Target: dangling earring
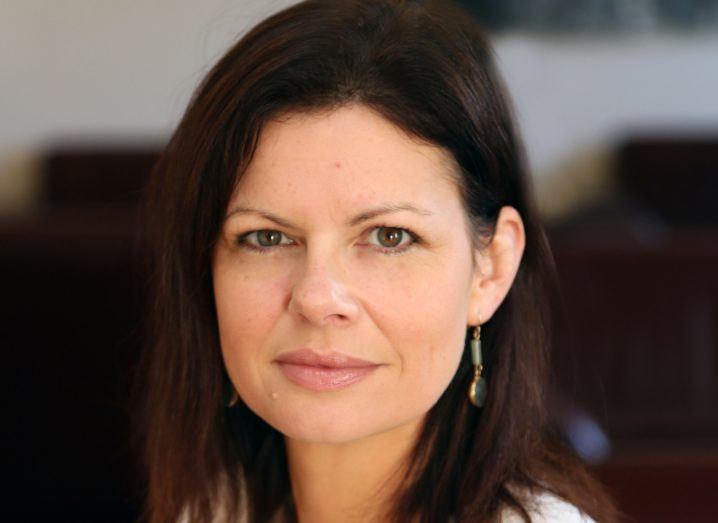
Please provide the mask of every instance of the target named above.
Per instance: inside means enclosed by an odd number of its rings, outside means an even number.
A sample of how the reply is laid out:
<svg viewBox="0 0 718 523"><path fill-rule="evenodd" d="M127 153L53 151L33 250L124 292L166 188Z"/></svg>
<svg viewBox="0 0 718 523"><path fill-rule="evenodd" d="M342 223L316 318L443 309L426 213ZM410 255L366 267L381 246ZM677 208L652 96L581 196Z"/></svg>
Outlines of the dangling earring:
<svg viewBox="0 0 718 523"><path fill-rule="evenodd" d="M223 373L222 384L222 401L227 408L232 408L237 404L239 400L239 396L237 391L225 370Z"/></svg>
<svg viewBox="0 0 718 523"><path fill-rule="evenodd" d="M471 348L472 361L474 366L474 377L470 385L468 395L471 403L477 407L483 407L485 403L487 394L487 385L486 381L482 376L483 369L480 336L480 324L473 329L473 336L470 342Z"/></svg>
<svg viewBox="0 0 718 523"><path fill-rule="evenodd" d="M237 391L232 386L232 390L231 397L227 405L230 408L234 407L238 402L239 398Z"/></svg>

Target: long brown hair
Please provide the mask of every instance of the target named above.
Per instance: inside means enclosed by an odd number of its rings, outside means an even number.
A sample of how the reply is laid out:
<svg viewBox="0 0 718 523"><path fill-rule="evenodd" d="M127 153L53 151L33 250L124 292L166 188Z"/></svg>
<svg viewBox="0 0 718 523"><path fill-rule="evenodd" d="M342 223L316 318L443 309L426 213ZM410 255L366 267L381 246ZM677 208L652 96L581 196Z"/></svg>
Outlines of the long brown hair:
<svg viewBox="0 0 718 523"><path fill-rule="evenodd" d="M145 459L148 476L148 518L154 523L175 521L184 513L191 521L210 522L220 509L233 519L246 504L248 522L267 522L281 509L290 521L295 518L282 435L241 404L233 409L226 408L226 375L220 353L211 279L211 255L232 190L251 160L263 125L282 113L327 110L349 103L362 103L413 136L451 151L460 168L460 187L474 242L491 234L501 206L514 206L524 219L526 246L518 274L504 302L481 330L489 394L486 406L479 410L468 403L466 393L473 372L468 348L450 386L427 414L423 430L413 450L406 484L395 496L390 517L396 522L438 522L453 514L460 521L482 521L495 517L504 506L514 507L528 519L528 504L518 491L551 490L601 522L614 520L612 505L572 451L558 437L547 414L546 391L550 317L548 297L555 277L552 259L534 204L523 149L516 131L508 98L495 67L491 49L474 20L456 6L440 1L376 0L307 0L275 14L252 29L223 56L201 83L156 167L147 196L147 213L153 250L153 295L147 351L143 362Z"/></svg>

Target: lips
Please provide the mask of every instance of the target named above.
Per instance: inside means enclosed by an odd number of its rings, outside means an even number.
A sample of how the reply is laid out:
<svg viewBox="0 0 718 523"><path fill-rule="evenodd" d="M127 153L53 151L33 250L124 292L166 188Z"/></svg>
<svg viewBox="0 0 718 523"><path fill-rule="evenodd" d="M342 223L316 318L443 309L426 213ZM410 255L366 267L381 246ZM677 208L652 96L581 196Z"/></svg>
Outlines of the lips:
<svg viewBox="0 0 718 523"><path fill-rule="evenodd" d="M353 357L337 352L333 352L326 354L320 354L309 349L304 348L281 355L276 361L284 374L284 375L295 384L308 389L318 391L325 391L341 389L359 382L374 372L380 365L369 361Z"/></svg>
<svg viewBox="0 0 718 523"><path fill-rule="evenodd" d="M326 354L319 354L310 349L303 348L281 355L277 360L278 362L299 365L303 365L319 367L340 368L355 368L375 366L375 363L365 360L353 357L337 352L333 352Z"/></svg>

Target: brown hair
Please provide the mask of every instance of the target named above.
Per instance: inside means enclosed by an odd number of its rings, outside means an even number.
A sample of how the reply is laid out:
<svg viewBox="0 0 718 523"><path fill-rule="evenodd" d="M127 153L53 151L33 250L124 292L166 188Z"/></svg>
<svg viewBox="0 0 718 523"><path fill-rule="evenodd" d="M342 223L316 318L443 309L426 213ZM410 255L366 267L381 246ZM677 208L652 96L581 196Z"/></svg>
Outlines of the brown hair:
<svg viewBox="0 0 718 523"><path fill-rule="evenodd" d="M201 83L156 167L147 197L154 270L149 344L143 364L145 457L149 477L148 516L152 522L173 522L184 513L193 521L211 521L219 507L233 518L245 503L249 522L266 522L281 509L291 521L295 518L282 435L244 406L226 409L226 377L220 353L211 279L211 256L233 188L251 160L263 125L282 113L327 110L349 103L362 103L413 136L451 151L460 169L460 189L475 241L490 234L502 205L514 206L525 221L526 245L518 274L504 302L481 330L489 397L482 410L470 405L465 394L473 372L467 347L455 378L426 417L424 428L413 450L406 485L394 498L391 520L437 522L454 515L458 521L481 521L496 516L502 507L511 506L528 518L529 505L514 487L528 492L549 489L601 522L615 519L610 500L552 428L546 406L547 361L550 319L548 298L554 279L553 261L534 206L524 157L505 90L496 71L490 48L474 20L459 8L441 1L375 0L308 0L279 12L256 26L225 54Z"/></svg>

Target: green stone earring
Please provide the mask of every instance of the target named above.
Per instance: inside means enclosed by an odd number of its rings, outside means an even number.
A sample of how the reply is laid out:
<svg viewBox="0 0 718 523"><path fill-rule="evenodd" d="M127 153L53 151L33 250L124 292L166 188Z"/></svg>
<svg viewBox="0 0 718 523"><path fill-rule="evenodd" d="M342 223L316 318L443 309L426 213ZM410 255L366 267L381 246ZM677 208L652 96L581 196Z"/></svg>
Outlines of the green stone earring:
<svg viewBox="0 0 718 523"><path fill-rule="evenodd" d="M482 376L483 369L481 348L480 331L480 324L473 329L473 336L470 341L472 360L474 367L474 377L470 385L468 394L471 403L477 407L483 407L485 403L487 394L487 385L486 381Z"/></svg>

